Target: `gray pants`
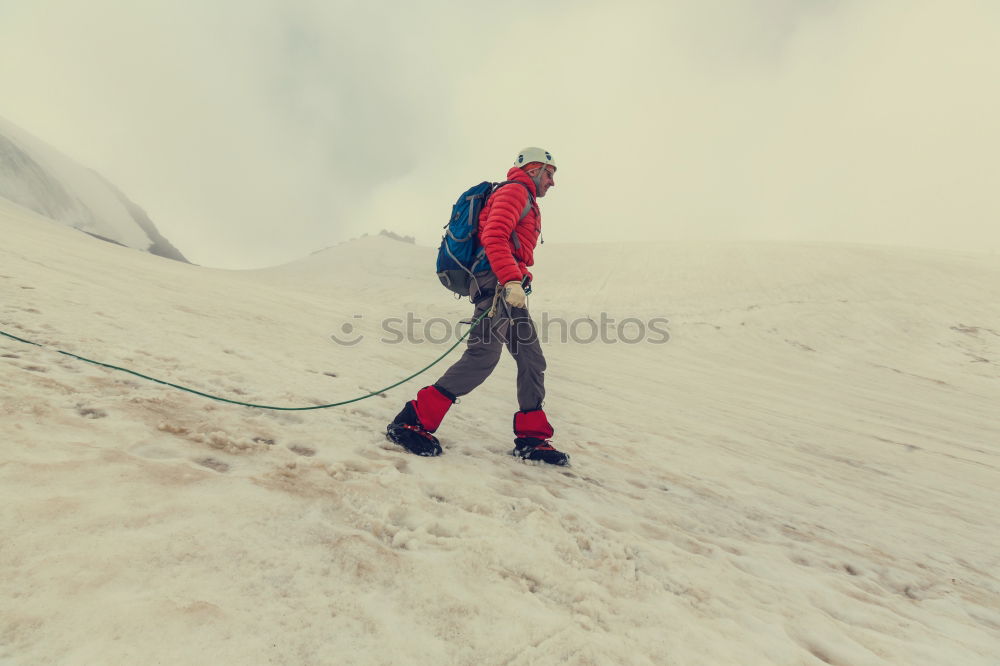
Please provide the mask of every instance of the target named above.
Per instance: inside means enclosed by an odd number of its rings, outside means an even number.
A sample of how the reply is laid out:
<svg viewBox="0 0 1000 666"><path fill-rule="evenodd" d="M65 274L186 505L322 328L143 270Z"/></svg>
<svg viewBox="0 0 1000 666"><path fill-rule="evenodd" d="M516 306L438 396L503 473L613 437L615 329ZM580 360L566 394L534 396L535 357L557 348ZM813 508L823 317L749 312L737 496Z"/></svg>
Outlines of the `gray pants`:
<svg viewBox="0 0 1000 666"><path fill-rule="evenodd" d="M526 308L512 308L500 296L494 316L484 318L469 334L466 350L461 358L435 383L458 397L469 393L481 384L492 373L498 362L505 345L517 363L517 396L520 410L540 410L544 399L544 373L546 365L534 324ZM492 293L497 286L497 277L492 273L477 278L477 284L472 287L473 299L477 300L473 321L490 308L493 302Z"/></svg>

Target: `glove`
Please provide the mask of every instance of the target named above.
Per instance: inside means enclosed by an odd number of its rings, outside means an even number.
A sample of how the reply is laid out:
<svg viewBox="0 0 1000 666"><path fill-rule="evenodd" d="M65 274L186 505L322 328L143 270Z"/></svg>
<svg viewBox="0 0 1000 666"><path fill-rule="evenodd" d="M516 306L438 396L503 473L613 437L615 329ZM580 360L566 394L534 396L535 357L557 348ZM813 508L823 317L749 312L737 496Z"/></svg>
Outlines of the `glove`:
<svg viewBox="0 0 1000 666"><path fill-rule="evenodd" d="M522 308L526 307L527 298L526 294L522 286L520 281L511 281L503 284L504 292L504 299L511 307Z"/></svg>

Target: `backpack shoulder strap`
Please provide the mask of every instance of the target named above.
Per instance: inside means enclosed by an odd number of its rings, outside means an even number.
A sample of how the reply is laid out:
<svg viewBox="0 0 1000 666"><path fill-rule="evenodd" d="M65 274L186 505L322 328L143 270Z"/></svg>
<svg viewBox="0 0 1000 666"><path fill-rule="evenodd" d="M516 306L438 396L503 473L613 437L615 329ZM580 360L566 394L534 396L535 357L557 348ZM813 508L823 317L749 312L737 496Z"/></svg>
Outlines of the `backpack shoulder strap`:
<svg viewBox="0 0 1000 666"><path fill-rule="evenodd" d="M533 206L535 197L528 186L521 182L508 180L495 184L491 193L491 195L504 186L510 184L515 184L519 185L525 189L528 195L528 199L517 221L519 222L524 219ZM520 249L520 242L515 231L512 230L511 239L515 249Z"/></svg>
<svg viewBox="0 0 1000 666"><path fill-rule="evenodd" d="M520 216L519 221L525 217L530 210L535 198L529 187L522 182L508 180L495 184L491 193L491 195L504 186L510 184L517 184L524 188L528 196L528 200Z"/></svg>

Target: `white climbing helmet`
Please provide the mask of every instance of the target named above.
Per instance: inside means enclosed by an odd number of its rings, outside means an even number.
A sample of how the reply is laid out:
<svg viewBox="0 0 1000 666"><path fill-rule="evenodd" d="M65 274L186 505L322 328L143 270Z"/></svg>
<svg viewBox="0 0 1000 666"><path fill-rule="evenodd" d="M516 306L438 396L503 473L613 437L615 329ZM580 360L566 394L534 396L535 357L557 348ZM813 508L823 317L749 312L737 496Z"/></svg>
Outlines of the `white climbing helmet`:
<svg viewBox="0 0 1000 666"><path fill-rule="evenodd" d="M514 166L522 167L533 162L538 162L553 166L554 169L557 168L551 153L541 148L535 147L528 147L523 149L519 152L515 161Z"/></svg>

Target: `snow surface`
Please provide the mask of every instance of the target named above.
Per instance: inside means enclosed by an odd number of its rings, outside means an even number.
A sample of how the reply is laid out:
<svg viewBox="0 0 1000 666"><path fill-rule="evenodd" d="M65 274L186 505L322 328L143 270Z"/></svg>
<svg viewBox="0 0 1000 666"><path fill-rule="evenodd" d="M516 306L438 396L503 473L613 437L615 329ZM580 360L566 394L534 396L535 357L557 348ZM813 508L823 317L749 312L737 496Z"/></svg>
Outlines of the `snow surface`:
<svg viewBox="0 0 1000 666"><path fill-rule="evenodd" d="M382 428L418 388L435 380L452 359L390 393L335 409L301 412L264 411L214 402L0 336L0 532L0 664L681 664L1000 665L1000 260L996 256L854 246L668 243L639 245L546 245L538 251L534 317L669 319L669 343L577 343L548 340L548 409L558 444L574 456L568 470L521 464L510 457L515 365L506 357L490 381L456 405L439 431L446 454L434 460L410 456L383 440ZM381 320L392 317L467 318L469 305L451 300L429 272L434 250L380 238L364 238L275 269L235 272L186 265L92 240L0 200L0 331L238 400L290 406L336 402L383 388L432 361L446 344L380 344ZM366 338L351 347L332 342L346 322Z"/></svg>

